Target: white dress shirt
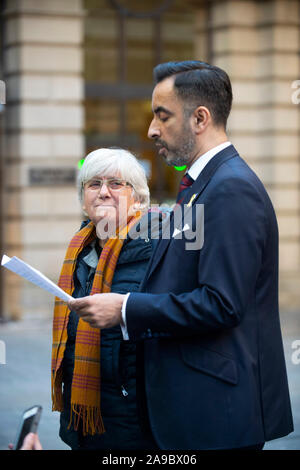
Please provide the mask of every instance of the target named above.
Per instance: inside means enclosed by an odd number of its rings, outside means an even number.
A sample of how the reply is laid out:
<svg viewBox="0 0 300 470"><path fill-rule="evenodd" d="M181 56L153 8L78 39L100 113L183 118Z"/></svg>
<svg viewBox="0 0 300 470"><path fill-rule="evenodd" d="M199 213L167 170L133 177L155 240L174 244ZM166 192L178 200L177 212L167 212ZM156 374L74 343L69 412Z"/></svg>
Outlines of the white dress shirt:
<svg viewBox="0 0 300 470"><path fill-rule="evenodd" d="M215 155L227 147L231 145L231 142L227 141L211 149L197 159L190 168L187 173L192 177L194 181L196 180L207 164ZM121 328L124 340L129 340L129 337L126 324L126 304L130 293L127 293L124 299L122 306L122 317L123 325L121 324Z"/></svg>

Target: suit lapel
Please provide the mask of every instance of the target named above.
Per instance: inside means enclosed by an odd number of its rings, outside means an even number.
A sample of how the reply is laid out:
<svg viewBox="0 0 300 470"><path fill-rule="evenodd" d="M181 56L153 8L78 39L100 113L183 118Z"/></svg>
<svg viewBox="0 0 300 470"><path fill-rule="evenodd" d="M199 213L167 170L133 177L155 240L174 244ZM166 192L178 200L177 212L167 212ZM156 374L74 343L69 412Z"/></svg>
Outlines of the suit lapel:
<svg viewBox="0 0 300 470"><path fill-rule="evenodd" d="M191 210L193 205L197 200L219 167L221 165L231 158L238 156L238 153L232 144L217 154L209 161L193 184L191 185L182 202L181 205L182 206L191 202L189 209L186 210L185 215ZM172 238L174 226L173 228L174 211L170 216L169 227L170 225L170 235L167 239L161 238L152 257L152 261L148 269L148 271L143 284L145 284L146 279L148 279L156 268L165 252ZM191 200L194 194L195 196L192 201ZM167 235L167 231L164 231L165 235Z"/></svg>

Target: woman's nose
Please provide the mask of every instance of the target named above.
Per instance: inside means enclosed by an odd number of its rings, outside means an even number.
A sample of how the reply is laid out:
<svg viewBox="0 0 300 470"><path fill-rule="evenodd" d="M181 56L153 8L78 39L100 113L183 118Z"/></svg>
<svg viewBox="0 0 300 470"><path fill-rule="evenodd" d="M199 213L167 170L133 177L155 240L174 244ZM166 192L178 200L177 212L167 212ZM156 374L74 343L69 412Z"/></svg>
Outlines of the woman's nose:
<svg viewBox="0 0 300 470"><path fill-rule="evenodd" d="M99 190L98 195L101 197L109 196L110 194L108 186L106 182L102 182L101 186Z"/></svg>

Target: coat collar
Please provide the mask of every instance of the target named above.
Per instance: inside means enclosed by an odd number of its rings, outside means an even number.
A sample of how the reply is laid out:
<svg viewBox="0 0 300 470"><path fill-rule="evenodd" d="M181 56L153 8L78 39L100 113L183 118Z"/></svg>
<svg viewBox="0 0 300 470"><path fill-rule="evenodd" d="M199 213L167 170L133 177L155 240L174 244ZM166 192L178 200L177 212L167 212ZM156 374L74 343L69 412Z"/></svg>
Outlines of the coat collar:
<svg viewBox="0 0 300 470"><path fill-rule="evenodd" d="M190 211L193 205L199 197L204 190L211 179L219 167L228 160L239 155L233 144L222 150L211 159L204 168L203 170L195 181L190 187L190 189L185 196L181 204L183 205L191 202L190 207ZM161 239L157 245L156 249L153 255L151 264L150 265L145 280L150 277L153 272L159 263L169 244L173 235L171 233L169 239ZM194 196L193 200L190 199ZM184 213L187 214L187 211ZM172 215L169 217L172 218Z"/></svg>
<svg viewBox="0 0 300 470"><path fill-rule="evenodd" d="M238 156L238 152L232 144L223 150L218 153L209 161L190 188L182 202L183 205L188 203L190 200L192 195L196 193L196 198L193 200L195 201L205 188L219 167L228 160L234 157Z"/></svg>

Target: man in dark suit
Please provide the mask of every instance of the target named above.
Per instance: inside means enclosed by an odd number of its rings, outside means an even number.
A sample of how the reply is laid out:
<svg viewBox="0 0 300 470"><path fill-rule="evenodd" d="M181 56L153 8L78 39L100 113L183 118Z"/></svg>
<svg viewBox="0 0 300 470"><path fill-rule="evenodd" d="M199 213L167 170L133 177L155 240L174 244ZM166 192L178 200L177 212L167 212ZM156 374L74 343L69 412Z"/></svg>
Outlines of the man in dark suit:
<svg viewBox="0 0 300 470"><path fill-rule="evenodd" d="M140 342L143 347L143 378L144 412L148 418L153 438L160 449L215 449L262 448L265 441L277 438L292 432L293 426L278 310L278 233L276 217L270 200L261 182L227 139L226 124L231 109L232 95L230 79L222 69L198 61L160 64L155 70L155 85L152 102L154 116L149 129L149 137L155 140L161 155L169 165L187 165L186 186L178 197L178 203L170 217L169 236L160 240L154 253L140 292L126 295L106 294L75 300L71 308L96 327L103 328L119 323L127 328L129 338Z"/></svg>

